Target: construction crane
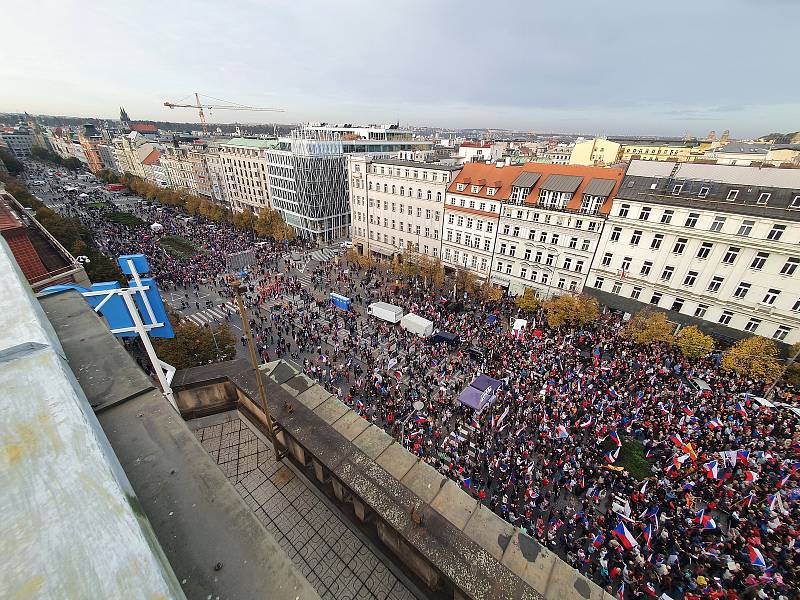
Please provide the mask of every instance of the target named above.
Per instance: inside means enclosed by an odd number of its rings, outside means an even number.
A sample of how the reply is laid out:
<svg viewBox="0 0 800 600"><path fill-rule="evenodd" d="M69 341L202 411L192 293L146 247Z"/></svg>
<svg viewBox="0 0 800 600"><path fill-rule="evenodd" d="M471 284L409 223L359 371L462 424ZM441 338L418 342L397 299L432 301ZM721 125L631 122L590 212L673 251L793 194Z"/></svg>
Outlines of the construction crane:
<svg viewBox="0 0 800 600"><path fill-rule="evenodd" d="M165 106L171 109L178 108L193 108L198 110L199 117L201 128L204 133L208 133L208 126L205 118L204 109L214 110L218 109L233 110L239 110L263 112L285 112L284 109L277 108L255 107L235 104L233 105L209 105L201 104L199 98L199 94L195 93L196 104L181 104L168 101L163 102Z"/></svg>

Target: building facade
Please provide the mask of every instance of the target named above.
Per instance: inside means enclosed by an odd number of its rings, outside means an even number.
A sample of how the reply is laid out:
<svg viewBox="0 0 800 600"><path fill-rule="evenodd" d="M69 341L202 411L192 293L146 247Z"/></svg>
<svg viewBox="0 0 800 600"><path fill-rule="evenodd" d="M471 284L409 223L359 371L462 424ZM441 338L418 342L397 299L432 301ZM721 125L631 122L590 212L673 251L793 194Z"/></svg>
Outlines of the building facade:
<svg viewBox="0 0 800 600"><path fill-rule="evenodd" d="M326 241L351 236L347 156L361 155L376 158L398 157L402 153L415 160L427 158L433 151L433 141L415 139L412 133L393 126L384 128L379 127L325 126L307 126L292 132L291 136L280 139L279 147L266 151L268 166L270 193L275 207L302 238Z"/></svg>
<svg viewBox="0 0 800 600"><path fill-rule="evenodd" d="M159 162L166 174L170 187L184 189L188 190L195 194L197 193L197 184L195 177L194 166L189 156L191 148L184 144L172 143L166 145L159 158Z"/></svg>
<svg viewBox="0 0 800 600"><path fill-rule="evenodd" d="M241 211L247 209L256 214L262 209L272 208L267 175L267 164L266 151L277 146L277 140L273 139L266 140L243 138L234 138L219 143L219 160L224 168L225 182L225 192L231 210Z"/></svg>
<svg viewBox="0 0 800 600"><path fill-rule="evenodd" d="M14 128L10 128L6 130L0 130L0 147L6 147L12 154L18 158L26 158L31 156L31 149L34 143L34 136L30 129L24 126Z"/></svg>
<svg viewBox="0 0 800 600"><path fill-rule="evenodd" d="M699 324L719 337L730 339L756 334L792 345L800 339L800 170L667 162L657 164L636 160L631 163L614 200L591 269L587 289L607 306L632 313L650 305L667 311L671 320L685 324Z"/></svg>
<svg viewBox="0 0 800 600"><path fill-rule="evenodd" d="M431 258L439 258L441 254L441 238L444 219L444 204L448 185L460 170L460 166L395 159L372 159L363 155L350 155L348 162L350 212L352 220L352 242L361 254L376 255L381 258L389 258L407 248Z"/></svg>
<svg viewBox="0 0 800 600"><path fill-rule="evenodd" d="M513 295L521 294L528 288L533 289L541 299L568 292L581 293L586 283L594 255L600 240L604 222L625 170L597 167L531 164L525 166L510 185L510 196L502 201L490 280Z"/></svg>
<svg viewBox="0 0 800 600"><path fill-rule="evenodd" d="M212 140L207 146L206 164L209 180L209 185L212 201L223 206L228 206L228 201L226 193L225 176L225 172L224 167L220 153L220 146L218 141Z"/></svg>
<svg viewBox="0 0 800 600"><path fill-rule="evenodd" d="M570 157L569 164L573 165L598 166L611 165L619 160L621 145L606 138L594 138L587 140L577 141L571 152Z"/></svg>
<svg viewBox="0 0 800 600"><path fill-rule="evenodd" d="M87 166L92 173L96 173L106 168L104 163L98 150L98 146L102 145L105 141L100 133L92 123L85 124L77 137L86 158Z"/></svg>

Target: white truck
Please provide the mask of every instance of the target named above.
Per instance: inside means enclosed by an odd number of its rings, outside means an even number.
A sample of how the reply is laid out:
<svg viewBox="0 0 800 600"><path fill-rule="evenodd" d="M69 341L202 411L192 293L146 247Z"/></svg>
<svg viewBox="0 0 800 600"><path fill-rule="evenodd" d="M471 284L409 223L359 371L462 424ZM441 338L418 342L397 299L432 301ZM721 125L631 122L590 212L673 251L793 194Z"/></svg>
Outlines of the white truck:
<svg viewBox="0 0 800 600"><path fill-rule="evenodd" d="M367 310L368 314L372 315L382 320L392 323L398 323L401 319L403 315L403 308L383 302L376 302L369 305Z"/></svg>
<svg viewBox="0 0 800 600"><path fill-rule="evenodd" d="M433 333L434 323L413 313L408 313L401 318L400 323L402 328L421 337L426 338L430 337Z"/></svg>

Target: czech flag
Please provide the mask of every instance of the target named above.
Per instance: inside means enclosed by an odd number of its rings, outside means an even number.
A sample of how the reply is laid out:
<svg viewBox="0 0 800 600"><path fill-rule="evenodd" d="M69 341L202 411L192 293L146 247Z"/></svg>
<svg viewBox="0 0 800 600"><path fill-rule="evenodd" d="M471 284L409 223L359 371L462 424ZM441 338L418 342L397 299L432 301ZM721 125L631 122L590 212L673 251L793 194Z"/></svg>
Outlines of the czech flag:
<svg viewBox="0 0 800 600"><path fill-rule="evenodd" d="M582 423L578 424L580 428L585 429L591 426L593 421L593 419L591 415L590 415L586 421Z"/></svg>
<svg viewBox="0 0 800 600"><path fill-rule="evenodd" d="M618 447L622 445L621 441L617 432L618 431L614 431L609 434L610 439L615 442Z"/></svg>
<svg viewBox="0 0 800 600"><path fill-rule="evenodd" d="M688 416L690 417L694 415L694 411L689 408L688 406L684 405L682 408L683 412Z"/></svg>
<svg viewBox="0 0 800 600"><path fill-rule="evenodd" d="M752 502L754 498L755 494L752 490L747 496L743 498L740 502L743 506L747 507L751 506Z"/></svg>
<svg viewBox="0 0 800 600"><path fill-rule="evenodd" d="M710 421L707 424L708 427L713 430L720 429L723 427L723 424L719 418L715 418Z"/></svg>
<svg viewBox="0 0 800 600"><path fill-rule="evenodd" d="M679 435L675 434L669 436L669 439L672 441L674 445L683 449L684 443Z"/></svg>
<svg viewBox="0 0 800 600"><path fill-rule="evenodd" d="M744 406L739 402L737 402L735 406L735 411L745 417L747 416L747 412Z"/></svg>
<svg viewBox="0 0 800 600"><path fill-rule="evenodd" d="M746 481L751 482L756 482L759 478L758 474L754 471L745 471L745 477Z"/></svg>
<svg viewBox="0 0 800 600"><path fill-rule="evenodd" d="M616 598L619 600L624 600L625 596L625 586L624 582L623 582L618 589L616 594Z"/></svg>
<svg viewBox="0 0 800 600"><path fill-rule="evenodd" d="M638 542L626 527L624 523L620 522L612 532L612 534L616 536L625 549L629 550L640 545Z"/></svg>
<svg viewBox="0 0 800 600"><path fill-rule="evenodd" d="M596 548L600 548L603 544L604 543L606 538L605 537L601 532L598 532L594 539L593 538L592 545Z"/></svg>
<svg viewBox="0 0 800 600"><path fill-rule="evenodd" d="M651 541L653 533L652 525L648 523L644 526L643 533L647 548L649 549L651 546Z"/></svg>
<svg viewBox="0 0 800 600"><path fill-rule="evenodd" d="M608 393L609 396L616 399L618 396L618 394L614 388L612 387L613 388L609 388Z"/></svg>
<svg viewBox="0 0 800 600"><path fill-rule="evenodd" d="M465 488L470 489L471 487L471 478L472 477L463 479L463 481Z"/></svg>
<svg viewBox="0 0 800 600"><path fill-rule="evenodd" d="M421 415L417 415L415 418L415 422L418 423L427 423L428 421L429 420L425 417Z"/></svg>
<svg viewBox="0 0 800 600"><path fill-rule="evenodd" d="M750 452L746 450L738 450L737 453L737 464L742 464L746 466L749 464L749 456Z"/></svg>
<svg viewBox="0 0 800 600"><path fill-rule="evenodd" d="M705 464L703 467L705 471L708 478L713 479L718 479L718 464L716 459Z"/></svg>
<svg viewBox="0 0 800 600"><path fill-rule="evenodd" d="M704 510L700 510L696 512L695 519L698 525L705 529L716 529L716 524L714 520L710 516L705 514Z"/></svg>
<svg viewBox="0 0 800 600"><path fill-rule="evenodd" d="M750 561L752 565L757 567L766 568L766 564L763 556L759 549L749 544L748 549L748 553Z"/></svg>
<svg viewBox="0 0 800 600"><path fill-rule="evenodd" d="M689 454L683 454L685 455L678 456L674 456L673 459L673 464L674 464L676 468L681 468L679 467L688 460L689 460L690 456Z"/></svg>
<svg viewBox="0 0 800 600"><path fill-rule="evenodd" d="M604 453L604 457L607 462L611 464L614 464L618 458L620 450L619 446L613 451L609 451Z"/></svg>
<svg viewBox="0 0 800 600"><path fill-rule="evenodd" d="M556 430L557 436L559 439L568 438L569 434L566 429L563 425L559 425Z"/></svg>

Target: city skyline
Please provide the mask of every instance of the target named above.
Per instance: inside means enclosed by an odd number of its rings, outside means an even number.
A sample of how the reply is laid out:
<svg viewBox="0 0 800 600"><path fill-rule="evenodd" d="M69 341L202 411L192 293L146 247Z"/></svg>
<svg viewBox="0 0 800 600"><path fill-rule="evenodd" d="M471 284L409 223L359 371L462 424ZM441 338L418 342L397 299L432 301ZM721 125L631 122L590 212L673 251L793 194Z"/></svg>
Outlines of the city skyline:
<svg viewBox="0 0 800 600"><path fill-rule="evenodd" d="M569 14L553 6L487 6L472 2L445 2L430 6L419 1L383 3L379 14L365 2L327 3L251 2L218 8L215 4L179 2L161 6L155 19L148 5L132 4L120 15L112 5L46 2L40 6L18 5L6 10L9 23L35 24L37 43L31 45L26 26L7 29L8 47L26 49L0 68L7 91L0 100L0 111L117 118L118 107L124 105L133 118L181 122L197 121L192 110L163 108L163 101L191 102L193 91L247 105L286 108L284 113L211 111L209 122L288 123L311 121L406 124L447 128L486 128L609 135L704 135L709 131L730 129L734 136L744 138L797 129L799 82L790 77L792 26L800 15L800 6L783 0L722 2L715 0L696 6L683 1L672 4L673 30L660 9L624 2L602 7L588 3Z"/></svg>

